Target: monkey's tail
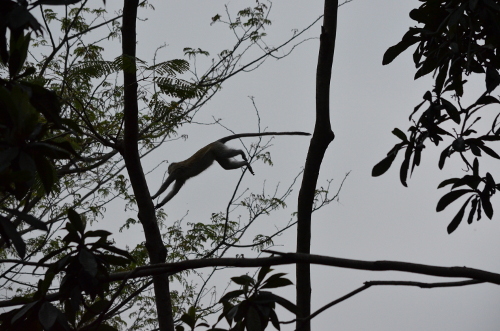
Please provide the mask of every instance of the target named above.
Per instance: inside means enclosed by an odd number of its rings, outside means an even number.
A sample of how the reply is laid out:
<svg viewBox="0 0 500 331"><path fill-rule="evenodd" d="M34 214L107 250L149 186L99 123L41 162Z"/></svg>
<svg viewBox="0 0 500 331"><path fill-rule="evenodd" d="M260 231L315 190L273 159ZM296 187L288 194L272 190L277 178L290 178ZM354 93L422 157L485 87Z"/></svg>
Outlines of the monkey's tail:
<svg viewBox="0 0 500 331"><path fill-rule="evenodd" d="M243 133L232 135L222 138L218 140L219 142L224 143L231 140L244 137L268 136L283 135L296 135L309 136L312 134L305 132L294 131L292 132L271 132L251 133Z"/></svg>

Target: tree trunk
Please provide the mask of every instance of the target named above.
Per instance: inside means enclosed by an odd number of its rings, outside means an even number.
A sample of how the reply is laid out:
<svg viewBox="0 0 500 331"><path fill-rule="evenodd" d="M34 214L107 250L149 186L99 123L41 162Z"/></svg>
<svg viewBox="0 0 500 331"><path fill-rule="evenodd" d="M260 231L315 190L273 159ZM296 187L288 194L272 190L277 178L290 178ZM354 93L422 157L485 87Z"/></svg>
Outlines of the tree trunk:
<svg viewBox="0 0 500 331"><path fill-rule="evenodd" d="M335 45L337 18L338 0L325 0L324 19L321 33L316 80L316 120L314 132L311 141L306 160L304 174L298 200L297 252L309 254L311 239L311 217L314 195L320 168L326 149L335 136L331 129L329 111L329 101L331 70ZM305 318L311 314L311 289L310 264L298 263L296 269L297 330L311 331L310 320L301 323L301 319Z"/></svg>
<svg viewBox="0 0 500 331"><path fill-rule="evenodd" d="M138 0L124 0L122 31L122 45L124 68L123 67L124 79L124 142L120 150L124 159L138 207L138 217L143 226L146 244L151 264L162 263L166 261L167 252L162 240L156 217L154 206L149 191L140 159L138 147L138 110L137 81L135 64L136 54L136 25ZM166 274L153 276L153 280L159 326L159 330L166 331L174 331L174 327L168 277Z"/></svg>

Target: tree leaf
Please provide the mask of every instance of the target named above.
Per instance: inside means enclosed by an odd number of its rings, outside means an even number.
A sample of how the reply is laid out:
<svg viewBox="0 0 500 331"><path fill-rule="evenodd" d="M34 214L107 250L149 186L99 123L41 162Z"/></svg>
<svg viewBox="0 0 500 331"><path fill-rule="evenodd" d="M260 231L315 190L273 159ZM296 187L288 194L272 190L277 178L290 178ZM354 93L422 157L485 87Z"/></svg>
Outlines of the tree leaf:
<svg viewBox="0 0 500 331"><path fill-rule="evenodd" d="M419 37L411 36L412 37L404 38L403 36L403 40L402 40L397 44L388 48L386 52L384 54L382 64L386 65L390 63L398 56L404 51L411 46L419 41L420 39Z"/></svg>
<svg viewBox="0 0 500 331"><path fill-rule="evenodd" d="M468 193L472 193L475 191L468 189L461 189L463 190L458 190L452 191L443 196L439 201L436 208L436 211L439 212L443 210L450 204L463 195Z"/></svg>
<svg viewBox="0 0 500 331"><path fill-rule="evenodd" d="M245 322L246 330L251 331L262 331L263 329L261 323L261 319L259 314L256 309L251 306L247 310L245 318L246 316Z"/></svg>
<svg viewBox="0 0 500 331"><path fill-rule="evenodd" d="M18 254L22 258L24 258L26 253L26 245L21 236L17 231L15 226L11 222L11 221L4 217L0 215L0 234L7 243L12 242Z"/></svg>
<svg viewBox="0 0 500 331"><path fill-rule="evenodd" d="M438 188L438 189L446 186L452 184L453 184L460 178L449 178L451 179L447 179L443 181L439 184L437 188Z"/></svg>
<svg viewBox="0 0 500 331"><path fill-rule="evenodd" d="M439 163L438 162L439 169L442 169L444 166L446 159L446 158L450 156L450 150L452 146L451 145L449 146L443 150L440 156Z"/></svg>
<svg viewBox="0 0 500 331"><path fill-rule="evenodd" d="M408 140L404 132L397 128L396 128L391 132L399 138L404 142L407 143L408 141Z"/></svg>
<svg viewBox="0 0 500 331"><path fill-rule="evenodd" d="M481 200L482 206L482 210L483 208L484 212L489 219L492 219L493 213L493 208L491 203L489 194L487 192L483 192L479 195Z"/></svg>
<svg viewBox="0 0 500 331"><path fill-rule="evenodd" d="M241 275L243 276L233 277L231 279L232 281L239 285L245 285L250 286L248 285L254 284L254 281L250 276L246 275Z"/></svg>
<svg viewBox="0 0 500 331"><path fill-rule="evenodd" d="M461 121L460 114L457 108L451 103L447 100L442 98L440 99L443 106L450 117L455 123L460 124Z"/></svg>
<svg viewBox="0 0 500 331"><path fill-rule="evenodd" d="M219 302L230 301L228 300L241 296L239 295L243 295L245 292L242 290L237 290L226 293L219 301Z"/></svg>
<svg viewBox="0 0 500 331"><path fill-rule="evenodd" d="M259 283L261 282L270 271L272 271L271 267L269 266L263 266L259 271L257 279Z"/></svg>
<svg viewBox="0 0 500 331"><path fill-rule="evenodd" d="M500 103L500 101L496 98L490 95L482 95L476 102L477 104L481 104L486 105L493 103Z"/></svg>
<svg viewBox="0 0 500 331"><path fill-rule="evenodd" d="M467 219L468 224L471 224L473 220L473 217L475 213L476 209L478 205L478 200L477 198L473 200L471 204L471 209L469 213L468 220Z"/></svg>
<svg viewBox="0 0 500 331"><path fill-rule="evenodd" d="M463 205L459 211L455 216L448 226L447 229L448 234L450 234L455 231L458 226L461 222L464 215L465 209L467 205L472 197L470 197Z"/></svg>
<svg viewBox="0 0 500 331"><path fill-rule="evenodd" d="M291 280L281 277L286 274L284 273L278 273L271 276L265 281L263 286L260 288L274 288L286 286L294 284L290 281Z"/></svg>
<svg viewBox="0 0 500 331"><path fill-rule="evenodd" d="M392 153L386 157L372 168L372 175L373 177L377 177L383 174L389 169L393 162L397 154L396 153Z"/></svg>
<svg viewBox="0 0 500 331"><path fill-rule="evenodd" d="M56 321L58 316L61 312L53 305L49 302L44 302L40 308L40 309L38 313L38 318L44 329L49 330L53 327Z"/></svg>
<svg viewBox="0 0 500 331"><path fill-rule="evenodd" d="M68 218L71 223L75 228L76 230L82 234L84 233L85 227L84 223L82 220L80 215L75 211L71 208L67 211Z"/></svg>
<svg viewBox="0 0 500 331"><path fill-rule="evenodd" d="M400 180L403 186L407 187L407 178L408 172L411 156L413 150L409 147L408 147L405 153L405 158L402 163L401 165L400 172Z"/></svg>
<svg viewBox="0 0 500 331"><path fill-rule="evenodd" d="M79 252L78 258L80 263L87 272L92 276L96 276L97 272L97 263L95 258L93 254L89 252L86 248L82 248Z"/></svg>
<svg viewBox="0 0 500 331"><path fill-rule="evenodd" d="M497 69L490 65L491 66L487 66L486 73L485 81L486 85L487 93L491 93L500 83L500 75L497 70Z"/></svg>
<svg viewBox="0 0 500 331"><path fill-rule="evenodd" d="M5 210L19 218L24 221L30 225L34 228L39 230L48 231L46 224L42 221L33 216L20 211L8 208L4 208Z"/></svg>
<svg viewBox="0 0 500 331"><path fill-rule="evenodd" d="M499 159L500 159L500 157L495 151L488 147L484 145L479 145L478 143L478 147L482 150L487 154L494 158Z"/></svg>

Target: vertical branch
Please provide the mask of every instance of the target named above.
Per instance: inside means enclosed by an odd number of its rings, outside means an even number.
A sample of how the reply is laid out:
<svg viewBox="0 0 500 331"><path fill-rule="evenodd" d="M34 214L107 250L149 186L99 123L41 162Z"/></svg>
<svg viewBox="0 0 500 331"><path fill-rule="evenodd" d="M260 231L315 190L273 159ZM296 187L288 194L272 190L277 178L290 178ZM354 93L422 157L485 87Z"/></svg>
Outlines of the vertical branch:
<svg viewBox="0 0 500 331"><path fill-rule="evenodd" d="M325 153L328 146L334 139L334 134L331 129L329 111L329 101L331 70L335 45L337 18L338 0L325 0L324 18L320 40L316 80L316 120L314 132L311 140L306 160L304 174L298 200L297 252L309 254L311 239L311 219L313 200L320 168ZM311 314L311 289L310 268L309 264L297 263L296 270L297 330L310 331L310 320L302 321Z"/></svg>
<svg viewBox="0 0 500 331"><path fill-rule="evenodd" d="M140 159L138 145L138 97L137 92L138 86L136 74L136 29L137 9L139 0L124 0L123 14L122 35L123 66L124 82L124 142L120 149L123 156L138 208L138 217L144 229L146 243L145 245L148 252L151 264L165 262L167 252L162 240L160 231L158 226L154 206L149 191ZM173 331L174 328L168 278L166 274L153 276L157 313L159 326L159 330L165 330Z"/></svg>

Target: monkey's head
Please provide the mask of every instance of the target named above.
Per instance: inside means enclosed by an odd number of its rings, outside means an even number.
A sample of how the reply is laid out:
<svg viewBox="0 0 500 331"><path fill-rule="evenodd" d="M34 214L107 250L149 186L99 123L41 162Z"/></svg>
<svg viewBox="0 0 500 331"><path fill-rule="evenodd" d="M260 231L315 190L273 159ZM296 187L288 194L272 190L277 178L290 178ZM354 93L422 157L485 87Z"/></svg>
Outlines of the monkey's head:
<svg viewBox="0 0 500 331"><path fill-rule="evenodd" d="M179 164L175 162L174 162L170 164L168 168L168 173L171 174L179 167Z"/></svg>

